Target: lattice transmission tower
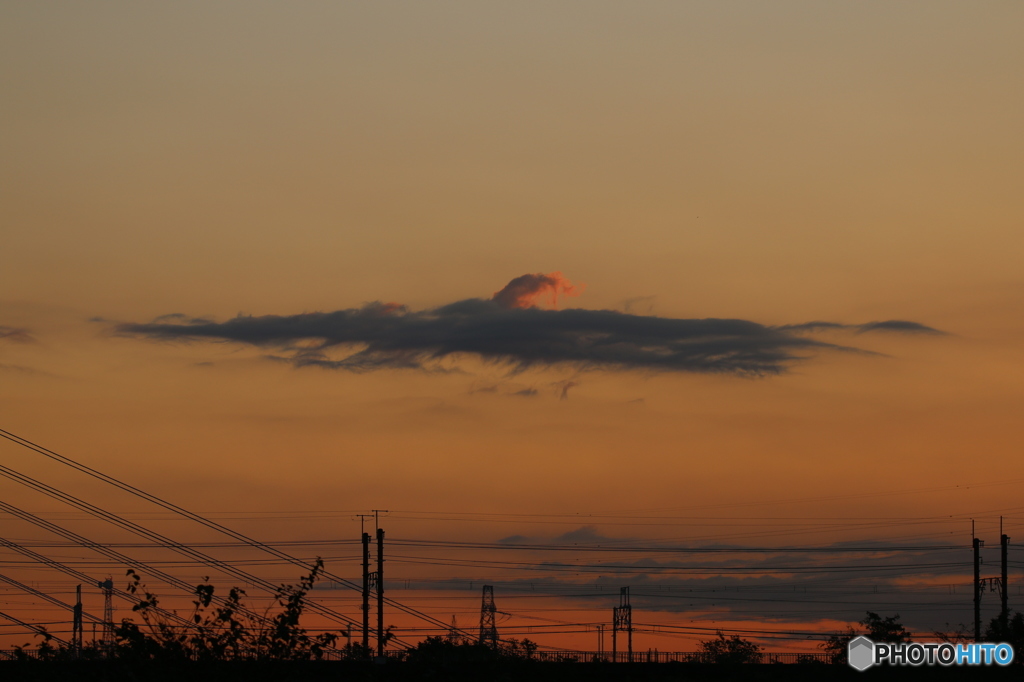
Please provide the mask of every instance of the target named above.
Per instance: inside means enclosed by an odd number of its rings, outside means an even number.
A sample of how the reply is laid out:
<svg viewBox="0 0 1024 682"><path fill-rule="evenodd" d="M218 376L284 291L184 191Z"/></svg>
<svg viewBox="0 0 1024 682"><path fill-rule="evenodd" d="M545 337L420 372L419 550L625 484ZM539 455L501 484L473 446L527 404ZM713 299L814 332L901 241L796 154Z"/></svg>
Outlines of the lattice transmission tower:
<svg viewBox="0 0 1024 682"><path fill-rule="evenodd" d="M484 584L482 592L482 599L480 621L479 643L496 649L498 645L498 636L496 624L496 608L494 600L493 586Z"/></svg>
<svg viewBox="0 0 1024 682"><path fill-rule="evenodd" d="M115 641L114 630L113 606L112 601L114 585L112 579L110 578L98 583L98 587L103 590L104 602L103 627L101 638L101 648L109 655L113 653Z"/></svg>

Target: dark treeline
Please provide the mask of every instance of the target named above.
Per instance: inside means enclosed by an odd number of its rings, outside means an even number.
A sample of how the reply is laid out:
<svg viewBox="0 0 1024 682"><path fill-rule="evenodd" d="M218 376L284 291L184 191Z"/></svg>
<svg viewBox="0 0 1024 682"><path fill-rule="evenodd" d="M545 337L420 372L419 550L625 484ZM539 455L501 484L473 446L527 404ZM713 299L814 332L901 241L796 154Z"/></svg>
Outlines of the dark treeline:
<svg viewBox="0 0 1024 682"><path fill-rule="evenodd" d="M250 680L460 680L542 680L795 679L857 679L860 674L846 665L846 643L861 633L878 642L910 642L912 637L896 616L884 617L869 611L858 629L835 633L819 645L833 666L812 655L798 658L797 665L762 665L770 660L756 643L720 632L703 642L687 663L645 663L640 653L632 663L565 656L563 660L539 659L536 642L506 638L491 646L463 637L454 629L445 636L432 636L381 661L359 643L338 644L347 632L310 634L300 625L308 596L324 567L319 558L310 572L295 585L280 585L273 605L260 615L245 606L245 591L234 587L222 598L207 581L196 586L190 615L182 618L161 608L159 598L148 590L134 571L128 570L128 591L140 598L131 616L114 627L113 638L77 646L60 642L41 629L40 642L15 648L13 661L0 661L0 679L23 680ZM986 632L986 640L1013 644L1016 664L1024 663L1024 616L1017 612L992 619ZM870 675L924 676L932 678L1019 675L1017 664L1010 669L918 668L873 669ZM970 641L965 626L934 634L934 639L953 643Z"/></svg>

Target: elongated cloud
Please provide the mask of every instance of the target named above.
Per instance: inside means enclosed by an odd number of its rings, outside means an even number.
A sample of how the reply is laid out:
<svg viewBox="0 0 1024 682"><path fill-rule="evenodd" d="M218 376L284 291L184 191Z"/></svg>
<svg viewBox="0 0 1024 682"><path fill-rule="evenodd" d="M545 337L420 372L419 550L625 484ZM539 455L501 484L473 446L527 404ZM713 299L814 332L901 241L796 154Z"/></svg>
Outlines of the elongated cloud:
<svg viewBox="0 0 1024 682"><path fill-rule="evenodd" d="M370 303L360 308L282 316L238 317L222 322L178 316L160 318L148 324L120 324L116 329L119 334L167 340L207 340L228 341L271 349L293 364L359 371L389 368L433 369L442 360L469 356L507 365L515 371L537 366L566 365L581 369L713 372L754 375L776 374L815 351L827 349L857 350L811 338L806 335L828 322L777 328L739 319L686 319L636 315L608 310L567 309L561 310L541 309L530 305L539 295L565 293L565 285L536 279L554 275L527 275L514 280L491 299L467 299L429 310L413 311L395 304ZM929 328L911 322L889 321L856 330L919 331Z"/></svg>
<svg viewBox="0 0 1024 682"><path fill-rule="evenodd" d="M901 320L887 320L853 325L819 321L776 327L784 331L814 331L837 330L850 330L857 333L874 332L892 332L912 334L921 334L942 335L943 332L919 323Z"/></svg>
<svg viewBox="0 0 1024 682"><path fill-rule="evenodd" d="M0 340L3 340L18 343L35 343L35 338L31 335L27 329L11 327L0 325Z"/></svg>

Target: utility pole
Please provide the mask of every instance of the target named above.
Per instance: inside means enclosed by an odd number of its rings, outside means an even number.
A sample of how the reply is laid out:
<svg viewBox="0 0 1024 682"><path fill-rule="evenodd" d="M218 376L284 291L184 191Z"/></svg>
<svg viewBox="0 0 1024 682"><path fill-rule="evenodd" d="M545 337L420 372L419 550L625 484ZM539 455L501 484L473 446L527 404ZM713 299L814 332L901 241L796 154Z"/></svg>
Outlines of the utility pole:
<svg viewBox="0 0 1024 682"><path fill-rule="evenodd" d="M629 587L620 587L620 606L613 608L613 662L618 662L618 648L617 636L620 631L625 632L627 637L627 661L631 663L633 659L632 652L632 634L631 609L629 593Z"/></svg>
<svg viewBox="0 0 1024 682"><path fill-rule="evenodd" d="M613 606L613 617L612 640L612 651L611 662L618 662L618 654L617 637L618 629L615 623L617 616L617 609Z"/></svg>
<svg viewBox="0 0 1024 682"><path fill-rule="evenodd" d="M604 657L604 634L605 624L597 624L596 626L598 634L598 639L597 656L598 660L602 660Z"/></svg>
<svg viewBox="0 0 1024 682"><path fill-rule="evenodd" d="M1003 521L1001 516L1000 519L1001 565L1001 619L1004 627L1008 626L1009 622L1008 593L1008 556L1009 536L1002 532Z"/></svg>
<svg viewBox="0 0 1024 682"><path fill-rule="evenodd" d="M369 607L370 579L371 575L369 570L370 552L369 544L370 542L370 534L363 532L362 537L363 561L363 570L362 575L363 579L362 588L362 642L364 653L367 656L369 652Z"/></svg>
<svg viewBox="0 0 1024 682"><path fill-rule="evenodd" d="M980 573L980 549L984 543L979 539L973 536L972 540L973 548L974 574L974 636L975 642L981 642L982 638L981 631L981 597L982 591Z"/></svg>
<svg viewBox="0 0 1024 682"><path fill-rule="evenodd" d="M385 640L384 617L384 560L383 556L384 548L384 530L380 528L376 528L377 548L377 564L376 581L377 603L377 656L384 658Z"/></svg>
<svg viewBox="0 0 1024 682"><path fill-rule="evenodd" d="M106 580L98 583L98 587L103 590L104 600L103 633L102 631L102 646L108 656L112 655L114 646L114 635L113 612L112 598L113 594L113 582L110 577Z"/></svg>
<svg viewBox="0 0 1024 682"><path fill-rule="evenodd" d="M479 644L487 646L496 650L498 643L498 638L496 626L496 608L494 600L493 586L489 585L484 585L482 589L482 597L480 619Z"/></svg>
<svg viewBox="0 0 1024 682"><path fill-rule="evenodd" d="M76 587L76 602L73 608L72 641L73 654L76 659L80 657L83 644L83 607L81 597L81 583Z"/></svg>

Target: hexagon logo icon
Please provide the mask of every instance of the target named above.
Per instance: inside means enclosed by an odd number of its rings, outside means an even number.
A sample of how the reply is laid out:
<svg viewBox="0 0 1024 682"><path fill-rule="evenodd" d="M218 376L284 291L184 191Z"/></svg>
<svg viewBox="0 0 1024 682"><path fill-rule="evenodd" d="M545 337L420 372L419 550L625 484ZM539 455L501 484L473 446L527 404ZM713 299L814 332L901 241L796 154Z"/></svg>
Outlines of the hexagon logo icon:
<svg viewBox="0 0 1024 682"><path fill-rule="evenodd" d="M859 636L848 643L848 661L851 667L859 671L865 670L873 665L874 661L874 643L866 637Z"/></svg>

